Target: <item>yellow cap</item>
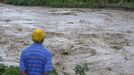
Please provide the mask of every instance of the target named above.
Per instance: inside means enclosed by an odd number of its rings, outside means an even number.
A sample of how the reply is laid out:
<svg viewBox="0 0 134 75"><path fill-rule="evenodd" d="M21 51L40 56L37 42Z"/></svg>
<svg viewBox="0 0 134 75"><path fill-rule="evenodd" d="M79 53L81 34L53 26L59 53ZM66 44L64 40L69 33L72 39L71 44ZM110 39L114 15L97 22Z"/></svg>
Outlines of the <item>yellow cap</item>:
<svg viewBox="0 0 134 75"><path fill-rule="evenodd" d="M35 42L41 42L45 37L45 32L41 29L35 29L32 33L32 40Z"/></svg>

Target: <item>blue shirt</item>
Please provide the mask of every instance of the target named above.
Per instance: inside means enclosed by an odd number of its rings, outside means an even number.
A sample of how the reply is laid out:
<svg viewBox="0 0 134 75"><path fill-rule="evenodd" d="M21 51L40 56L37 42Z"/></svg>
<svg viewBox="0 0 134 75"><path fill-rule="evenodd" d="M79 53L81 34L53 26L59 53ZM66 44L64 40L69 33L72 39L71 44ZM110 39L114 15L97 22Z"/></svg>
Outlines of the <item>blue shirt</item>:
<svg viewBox="0 0 134 75"><path fill-rule="evenodd" d="M39 44L32 44L32 45L23 50L21 54L20 61L20 68L21 72L25 71L28 75L44 75L45 71L46 72L52 71L53 67L52 69L52 55L49 51L49 50L43 47L43 45Z"/></svg>

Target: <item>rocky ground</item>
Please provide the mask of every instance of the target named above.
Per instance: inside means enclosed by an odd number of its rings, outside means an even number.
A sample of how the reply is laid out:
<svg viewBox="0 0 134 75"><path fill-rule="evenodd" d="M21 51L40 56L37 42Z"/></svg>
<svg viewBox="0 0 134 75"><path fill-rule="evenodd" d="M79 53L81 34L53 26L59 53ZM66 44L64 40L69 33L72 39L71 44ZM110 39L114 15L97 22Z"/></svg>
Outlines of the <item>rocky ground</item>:
<svg viewBox="0 0 134 75"><path fill-rule="evenodd" d="M120 10L102 9L90 9L82 8L84 9L76 8L60 8L38 7L32 7L16 6L0 4L0 49L1 63L3 63L9 65L18 65L20 53L22 50L24 48L32 43L31 38L30 38L32 30L36 28L41 28L45 30L47 35L45 40L44 45L45 46L52 51L53 55L53 63L59 74L59 75L63 75L63 72L66 72L70 74L70 75L74 75L74 70L73 70L76 64L78 64L87 63L88 65L89 70L86 75L134 75L134 20L134 12Z"/></svg>

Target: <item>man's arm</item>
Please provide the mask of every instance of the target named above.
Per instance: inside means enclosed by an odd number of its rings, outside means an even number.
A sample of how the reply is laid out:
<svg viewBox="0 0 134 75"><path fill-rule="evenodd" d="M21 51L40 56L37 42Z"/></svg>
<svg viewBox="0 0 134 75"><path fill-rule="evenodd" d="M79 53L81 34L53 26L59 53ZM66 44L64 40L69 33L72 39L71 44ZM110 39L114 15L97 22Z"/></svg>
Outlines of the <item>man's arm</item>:
<svg viewBox="0 0 134 75"><path fill-rule="evenodd" d="M46 60L46 64L44 66L44 74L47 75L50 73L48 72L52 72L53 68L52 59L52 54L50 53L49 52Z"/></svg>
<svg viewBox="0 0 134 75"><path fill-rule="evenodd" d="M20 64L19 62L20 74L23 75L28 75L25 71L26 69L24 61L23 52L22 53L20 57Z"/></svg>

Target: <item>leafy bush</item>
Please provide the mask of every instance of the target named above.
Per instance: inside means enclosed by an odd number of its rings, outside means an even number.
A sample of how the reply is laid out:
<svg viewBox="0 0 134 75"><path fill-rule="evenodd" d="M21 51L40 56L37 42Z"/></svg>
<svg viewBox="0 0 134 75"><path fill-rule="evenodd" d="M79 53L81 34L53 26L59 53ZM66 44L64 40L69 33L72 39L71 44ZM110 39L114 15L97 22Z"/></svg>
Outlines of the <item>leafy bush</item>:
<svg viewBox="0 0 134 75"><path fill-rule="evenodd" d="M0 64L0 75L2 75L5 71L6 66L4 64Z"/></svg>
<svg viewBox="0 0 134 75"><path fill-rule="evenodd" d="M89 71L89 67L88 69L86 62L85 64L81 64L81 65L78 64L76 65L74 70L76 75L86 75L86 71Z"/></svg>
<svg viewBox="0 0 134 75"><path fill-rule="evenodd" d="M19 75L19 68L15 66L5 66L4 64L0 64L0 75Z"/></svg>
<svg viewBox="0 0 134 75"><path fill-rule="evenodd" d="M19 75L20 73L19 72L19 68L14 66L9 66L11 67L7 67L4 74L2 75Z"/></svg>
<svg viewBox="0 0 134 75"><path fill-rule="evenodd" d="M16 66L5 66L4 64L0 64L0 75L20 75L20 72L18 67ZM50 75L58 75L58 74L55 69L50 73L48 74Z"/></svg>

